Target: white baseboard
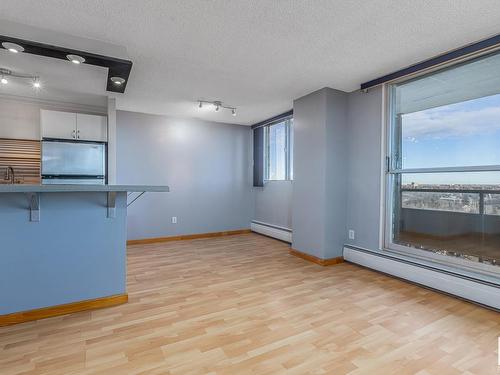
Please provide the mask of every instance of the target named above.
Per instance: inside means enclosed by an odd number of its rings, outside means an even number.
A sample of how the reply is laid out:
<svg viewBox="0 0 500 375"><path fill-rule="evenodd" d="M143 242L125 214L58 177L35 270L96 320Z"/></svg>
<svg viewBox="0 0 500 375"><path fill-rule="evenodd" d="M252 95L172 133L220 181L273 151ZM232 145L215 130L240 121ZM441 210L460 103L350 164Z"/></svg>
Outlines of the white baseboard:
<svg viewBox="0 0 500 375"><path fill-rule="evenodd" d="M344 247L343 255L345 260L351 262L411 281L422 285L467 299L496 309L500 309L500 288L490 284L481 282L439 271L430 269L392 258L379 255L375 252L349 247Z"/></svg>
<svg viewBox="0 0 500 375"><path fill-rule="evenodd" d="M292 243L292 231L285 228L281 228L276 226L272 226L268 224L259 222L251 222L251 231L262 234L271 237L287 242Z"/></svg>

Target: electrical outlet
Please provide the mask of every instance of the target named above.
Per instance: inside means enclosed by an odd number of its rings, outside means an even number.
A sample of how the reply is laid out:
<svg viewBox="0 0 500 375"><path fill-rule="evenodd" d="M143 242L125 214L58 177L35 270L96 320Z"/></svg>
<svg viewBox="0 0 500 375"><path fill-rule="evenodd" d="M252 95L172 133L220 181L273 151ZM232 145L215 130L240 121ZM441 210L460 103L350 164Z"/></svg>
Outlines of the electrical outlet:
<svg viewBox="0 0 500 375"><path fill-rule="evenodd" d="M172 217L172 224L176 224L177 222L177 217L173 216L175 217Z"/></svg>
<svg viewBox="0 0 500 375"><path fill-rule="evenodd" d="M348 233L349 240L350 239L352 240L355 239L355 232L354 230L349 230Z"/></svg>

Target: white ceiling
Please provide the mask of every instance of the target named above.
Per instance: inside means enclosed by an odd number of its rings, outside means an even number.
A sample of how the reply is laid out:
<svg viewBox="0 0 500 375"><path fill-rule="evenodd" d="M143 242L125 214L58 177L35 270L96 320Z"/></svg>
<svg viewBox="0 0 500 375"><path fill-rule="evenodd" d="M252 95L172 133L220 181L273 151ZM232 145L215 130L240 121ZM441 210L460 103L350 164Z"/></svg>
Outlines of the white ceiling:
<svg viewBox="0 0 500 375"><path fill-rule="evenodd" d="M0 0L0 15L3 19L78 37L104 42L115 47L110 55L125 57L123 53L117 54L120 46L126 47L128 56L134 63L126 94L116 96L119 109L246 124L251 124L291 109L293 99L326 86L345 91L355 91L361 83L449 50L500 33L500 1L496 0L370 0L288 0L167 0L138 1L134 0ZM221 100L229 105L238 107L238 115L235 119L227 112L197 111L196 99ZM61 76L62 85L74 91L74 81ZM104 95L103 85L95 90L96 95ZM81 84L85 90L92 91L90 82ZM84 75L76 72L74 76L81 80ZM59 36L58 43L64 42L64 36ZM5 55L0 55L1 64Z"/></svg>

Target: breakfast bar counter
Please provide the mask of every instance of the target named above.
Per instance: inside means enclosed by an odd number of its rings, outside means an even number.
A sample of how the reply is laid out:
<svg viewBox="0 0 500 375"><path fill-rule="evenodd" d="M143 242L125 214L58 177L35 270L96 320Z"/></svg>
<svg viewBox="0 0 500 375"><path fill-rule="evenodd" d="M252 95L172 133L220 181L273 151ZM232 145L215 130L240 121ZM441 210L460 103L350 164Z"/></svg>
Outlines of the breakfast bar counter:
<svg viewBox="0 0 500 375"><path fill-rule="evenodd" d="M0 326L16 320L21 321L30 320L29 316L37 317L46 313L50 315L50 310L66 312L85 310L85 306L102 307L126 301L126 221L127 207L144 193L164 193L169 191L169 186L129 185L5 185L0 185ZM167 199L167 193L162 198Z"/></svg>
<svg viewBox="0 0 500 375"><path fill-rule="evenodd" d="M71 192L169 192L169 186L147 185L87 185L83 184L79 185L42 185L20 184L0 184L0 193L27 193L31 192L36 193L52 192L56 193Z"/></svg>

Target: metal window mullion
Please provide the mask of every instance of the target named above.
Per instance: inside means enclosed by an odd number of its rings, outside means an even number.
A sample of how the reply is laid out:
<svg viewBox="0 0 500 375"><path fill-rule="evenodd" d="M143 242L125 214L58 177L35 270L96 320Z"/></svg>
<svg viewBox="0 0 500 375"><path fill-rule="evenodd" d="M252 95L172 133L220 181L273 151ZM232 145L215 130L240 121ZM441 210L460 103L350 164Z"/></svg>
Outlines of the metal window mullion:
<svg viewBox="0 0 500 375"><path fill-rule="evenodd" d="M285 126L285 180L290 180L290 121L286 119Z"/></svg>
<svg viewBox="0 0 500 375"><path fill-rule="evenodd" d="M270 164L269 166L270 160L270 144L269 140L270 134L270 128L269 126L265 126L264 131L264 178L265 180L269 180L270 176L269 177L270 168Z"/></svg>
<svg viewBox="0 0 500 375"><path fill-rule="evenodd" d="M414 168L391 169L387 172L391 174L428 173L454 173L477 172L489 172L500 171L500 165L491 165L489 166L477 166L455 167L446 167L424 168Z"/></svg>

